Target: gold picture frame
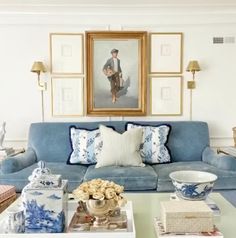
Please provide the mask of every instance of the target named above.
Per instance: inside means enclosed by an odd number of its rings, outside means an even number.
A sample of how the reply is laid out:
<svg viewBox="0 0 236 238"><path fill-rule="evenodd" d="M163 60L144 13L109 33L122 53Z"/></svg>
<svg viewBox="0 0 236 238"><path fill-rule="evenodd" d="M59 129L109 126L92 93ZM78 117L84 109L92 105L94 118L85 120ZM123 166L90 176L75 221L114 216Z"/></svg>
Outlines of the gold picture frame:
<svg viewBox="0 0 236 238"><path fill-rule="evenodd" d="M146 70L147 66L146 54L147 54L147 31L88 31L86 34L86 57L87 65L86 69L87 75L87 115L92 116L142 116L146 115L146 90L147 74Z"/></svg>
<svg viewBox="0 0 236 238"><path fill-rule="evenodd" d="M51 78L51 108L52 116L55 117L80 117L84 116L84 79L81 75L81 77L77 76L54 76L52 77Z"/></svg>
<svg viewBox="0 0 236 238"><path fill-rule="evenodd" d="M150 66L149 70L150 74L182 74L183 70L183 33L181 32L160 33L152 32L154 33L150 33L149 41L150 45Z"/></svg>
<svg viewBox="0 0 236 238"><path fill-rule="evenodd" d="M80 33L50 33L50 70L51 74L58 75L84 75L84 34Z"/></svg>
<svg viewBox="0 0 236 238"><path fill-rule="evenodd" d="M164 76L151 76L150 79L150 114L154 116L181 116L183 112L183 77L181 76L176 76L172 75L170 76L166 76L162 75ZM153 81L155 80L156 82Z"/></svg>

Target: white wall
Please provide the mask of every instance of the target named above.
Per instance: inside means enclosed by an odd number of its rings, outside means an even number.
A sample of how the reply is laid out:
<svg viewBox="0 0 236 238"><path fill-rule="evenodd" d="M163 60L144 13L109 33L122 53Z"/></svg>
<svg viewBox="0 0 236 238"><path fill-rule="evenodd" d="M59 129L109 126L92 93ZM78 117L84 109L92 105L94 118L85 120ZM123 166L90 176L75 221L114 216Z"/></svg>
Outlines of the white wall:
<svg viewBox="0 0 236 238"><path fill-rule="evenodd" d="M0 7L0 122L6 120L7 126L6 145L20 146L25 145L30 123L41 121L40 93L37 88L36 75L29 71L34 60L43 60L49 67L49 32L83 32L87 30L146 30L150 32L184 32L184 69L191 58L199 60L202 71L196 74L197 87L193 94L193 120L200 120L209 122L211 141L212 145L233 145L232 134L232 127L236 125L236 102L234 98L236 86L236 44L212 45L212 36L236 36L236 6L219 7L205 6L192 7L188 5L179 7L173 6L164 7L155 5L120 6L116 7L102 5L93 7L89 6L54 7L45 5L37 6L32 5L25 7ZM90 118L86 117L74 118L52 118L51 112L50 73L42 75L48 82L48 89L45 93L45 101L46 121L118 120L138 120L141 118L111 118L107 117L101 118ZM186 86L187 80L191 79L191 74L184 72L184 80L183 115L176 117L155 117L147 116L142 120L189 120L189 92Z"/></svg>

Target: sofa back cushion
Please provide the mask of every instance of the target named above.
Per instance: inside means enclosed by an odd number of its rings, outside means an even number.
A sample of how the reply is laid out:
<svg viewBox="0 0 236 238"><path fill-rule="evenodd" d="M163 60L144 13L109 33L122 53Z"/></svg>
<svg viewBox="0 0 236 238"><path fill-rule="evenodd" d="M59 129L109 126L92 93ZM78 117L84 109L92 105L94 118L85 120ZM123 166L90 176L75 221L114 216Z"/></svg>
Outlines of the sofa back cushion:
<svg viewBox="0 0 236 238"><path fill-rule="evenodd" d="M100 124L113 127L120 133L124 132L127 121L98 121L94 122L68 122L34 123L30 126L28 146L32 148L36 153L38 160L50 161L66 162L72 150L71 149L69 134L70 126L74 125L76 127L88 129L93 129L98 128ZM184 121L177 121L171 122L159 121L136 121L139 123L145 125L154 125L167 124L171 126L171 131L167 145L171 152L172 162L181 161L200 161L201 159L202 153L205 147L209 146L209 137L208 126L206 122Z"/></svg>

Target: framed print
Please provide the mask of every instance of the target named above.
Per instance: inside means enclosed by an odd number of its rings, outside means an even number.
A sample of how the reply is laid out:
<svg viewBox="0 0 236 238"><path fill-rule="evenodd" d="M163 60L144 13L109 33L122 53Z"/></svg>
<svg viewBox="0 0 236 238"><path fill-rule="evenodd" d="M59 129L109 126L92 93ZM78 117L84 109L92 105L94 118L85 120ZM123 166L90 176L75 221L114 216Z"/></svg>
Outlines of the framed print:
<svg viewBox="0 0 236 238"><path fill-rule="evenodd" d="M84 59L83 54L84 51L83 34L69 33L51 33L50 36L50 53L51 69L51 73L54 74L73 74L71 75L79 74L83 74L84 62L83 64Z"/></svg>
<svg viewBox="0 0 236 238"><path fill-rule="evenodd" d="M83 101L84 95L83 78L75 77L52 77L51 81L52 99L52 115L55 116L62 116L60 117L67 116L83 116Z"/></svg>
<svg viewBox="0 0 236 238"><path fill-rule="evenodd" d="M183 34L181 33L151 33L150 36L150 73L153 74L181 74L182 72L182 62L183 40Z"/></svg>
<svg viewBox="0 0 236 238"><path fill-rule="evenodd" d="M166 76L160 77L162 76L158 77L153 77L152 76L150 86L151 84L151 115L158 115L169 116L182 115L182 90L183 92L182 85L182 77L180 76Z"/></svg>
<svg viewBox="0 0 236 238"><path fill-rule="evenodd" d="M147 32L135 31L137 32L127 31L106 31L100 32L86 32L87 65L87 115L94 115L123 116L125 115L134 116L141 116L146 114L146 54Z"/></svg>

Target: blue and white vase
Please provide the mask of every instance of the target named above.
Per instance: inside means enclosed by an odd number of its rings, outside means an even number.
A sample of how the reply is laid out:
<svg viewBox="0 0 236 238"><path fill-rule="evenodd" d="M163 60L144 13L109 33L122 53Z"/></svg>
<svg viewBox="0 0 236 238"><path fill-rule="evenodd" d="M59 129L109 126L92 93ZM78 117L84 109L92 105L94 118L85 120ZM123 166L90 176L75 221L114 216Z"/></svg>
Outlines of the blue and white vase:
<svg viewBox="0 0 236 238"><path fill-rule="evenodd" d="M49 169L46 168L44 163L40 163L39 168L35 169L31 176L29 177L30 183L26 185L22 192L22 205L24 209L25 217L25 233L59 233L64 231L67 211L67 188L68 180L61 180L61 175L52 175Z"/></svg>
<svg viewBox="0 0 236 238"><path fill-rule="evenodd" d="M5 226L5 233L24 233L25 231L25 217L24 212L22 209L18 208L8 208L6 211L7 217L6 215Z"/></svg>

